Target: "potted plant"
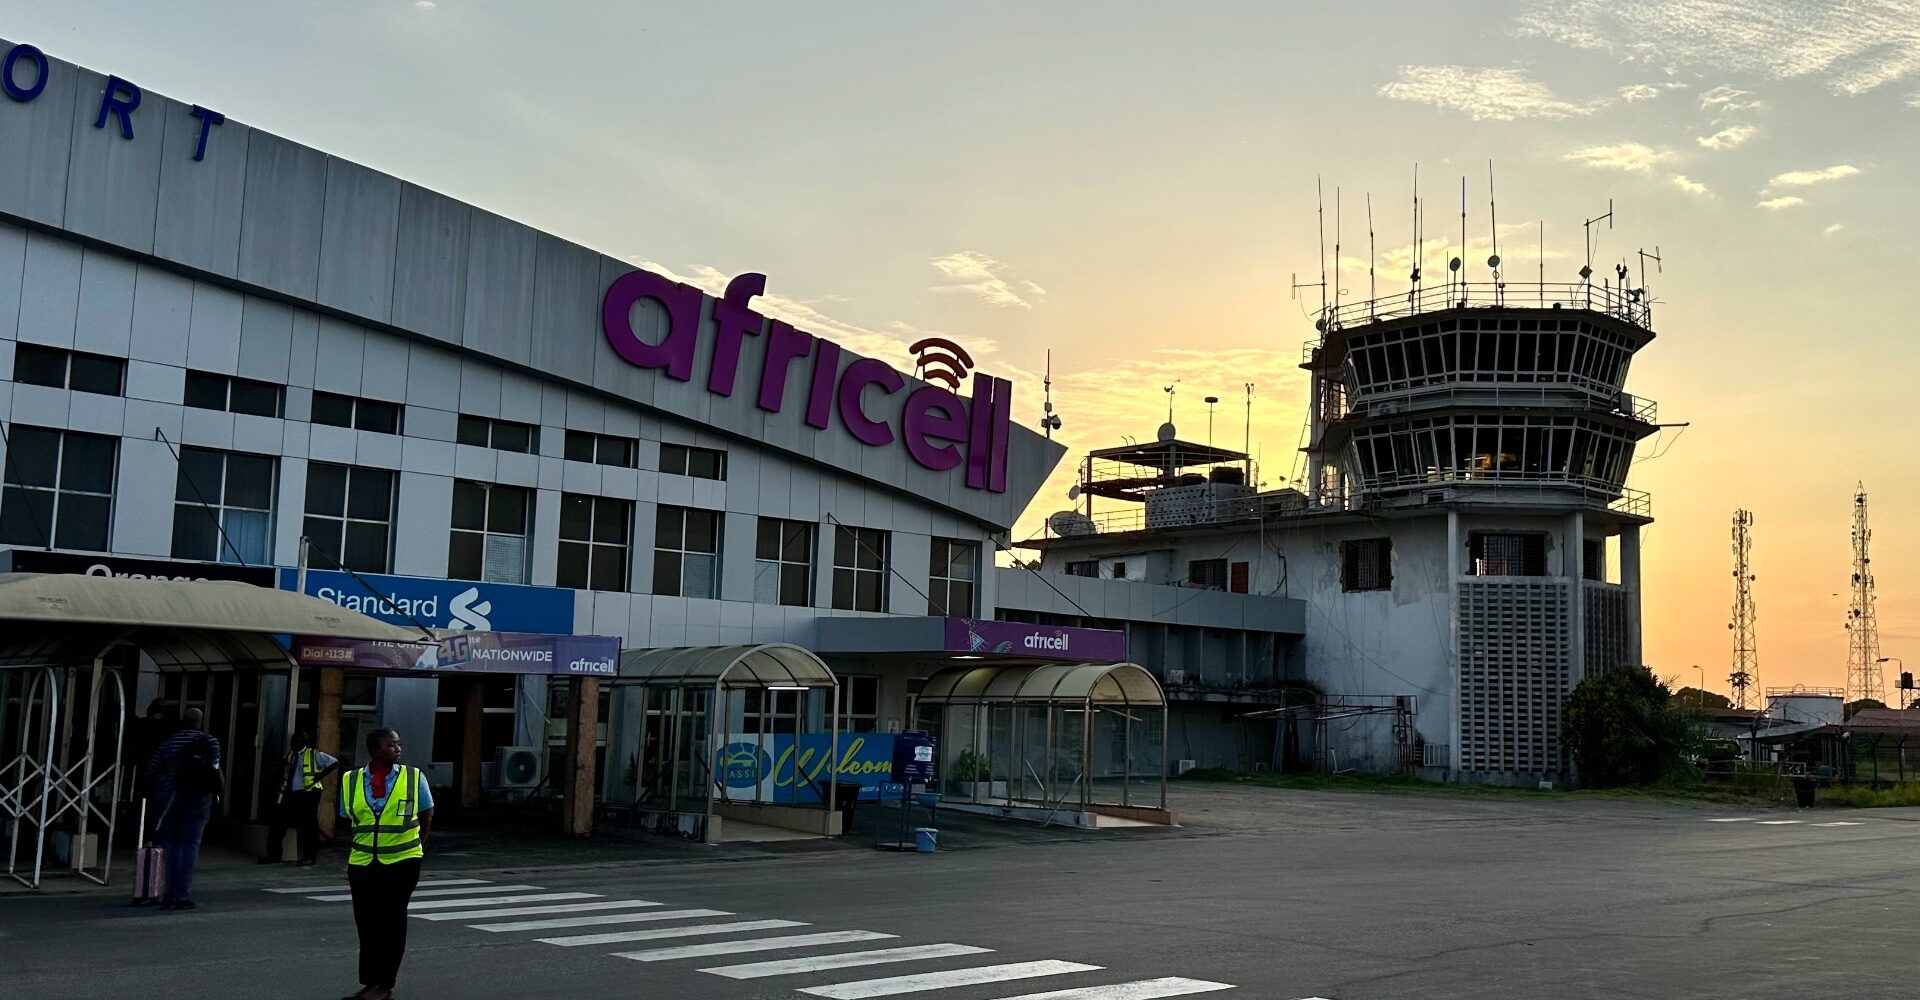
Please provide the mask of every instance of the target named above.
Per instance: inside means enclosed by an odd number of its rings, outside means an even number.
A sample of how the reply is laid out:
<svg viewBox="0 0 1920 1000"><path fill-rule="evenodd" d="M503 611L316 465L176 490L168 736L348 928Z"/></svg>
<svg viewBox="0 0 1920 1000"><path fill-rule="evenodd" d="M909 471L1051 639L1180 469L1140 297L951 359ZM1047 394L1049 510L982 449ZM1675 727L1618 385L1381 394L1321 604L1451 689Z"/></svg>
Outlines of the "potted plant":
<svg viewBox="0 0 1920 1000"><path fill-rule="evenodd" d="M989 756L970 750L963 750L954 766L952 780L957 786L956 795L976 801L982 801L1005 798L1007 793L1006 781L993 781L992 762Z"/></svg>

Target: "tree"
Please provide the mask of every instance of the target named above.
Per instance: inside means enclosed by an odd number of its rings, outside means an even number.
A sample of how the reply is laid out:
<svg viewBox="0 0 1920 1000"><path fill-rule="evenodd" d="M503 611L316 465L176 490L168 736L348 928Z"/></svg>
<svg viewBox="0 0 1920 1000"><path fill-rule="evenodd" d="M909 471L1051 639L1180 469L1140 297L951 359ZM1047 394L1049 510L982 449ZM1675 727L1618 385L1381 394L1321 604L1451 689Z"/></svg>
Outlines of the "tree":
<svg viewBox="0 0 1920 1000"><path fill-rule="evenodd" d="M1844 717L1850 718L1863 709L1885 709L1889 707L1881 700L1870 698L1864 698L1845 704L1843 711Z"/></svg>
<svg viewBox="0 0 1920 1000"><path fill-rule="evenodd" d="M1670 689L1643 666L1631 666L1588 677L1571 693L1566 710L1567 739L1583 784L1590 787L1646 785L1686 772L1700 739L1692 707L1675 700Z"/></svg>
<svg viewBox="0 0 1920 1000"><path fill-rule="evenodd" d="M1707 710L1726 710L1732 707L1731 701L1724 695L1690 686L1682 688L1671 697L1684 706Z"/></svg>

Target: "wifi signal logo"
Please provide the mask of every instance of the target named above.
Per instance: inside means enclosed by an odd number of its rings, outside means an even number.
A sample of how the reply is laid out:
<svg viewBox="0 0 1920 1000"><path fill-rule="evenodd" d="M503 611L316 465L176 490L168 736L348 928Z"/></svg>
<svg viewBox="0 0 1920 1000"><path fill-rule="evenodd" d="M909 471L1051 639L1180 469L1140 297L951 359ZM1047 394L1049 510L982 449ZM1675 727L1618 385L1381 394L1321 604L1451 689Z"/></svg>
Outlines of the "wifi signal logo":
<svg viewBox="0 0 1920 1000"><path fill-rule="evenodd" d="M975 364L969 353L953 341L945 338L929 337L912 344L909 349L916 359L916 376L930 383L940 383L957 390Z"/></svg>

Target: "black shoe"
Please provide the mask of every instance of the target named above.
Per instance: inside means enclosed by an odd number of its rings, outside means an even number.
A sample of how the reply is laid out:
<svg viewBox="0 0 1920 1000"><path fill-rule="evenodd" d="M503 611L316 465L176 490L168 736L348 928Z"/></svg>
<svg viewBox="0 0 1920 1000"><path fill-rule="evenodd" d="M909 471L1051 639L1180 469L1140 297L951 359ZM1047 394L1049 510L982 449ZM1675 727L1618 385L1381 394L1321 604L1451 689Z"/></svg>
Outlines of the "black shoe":
<svg viewBox="0 0 1920 1000"><path fill-rule="evenodd" d="M184 910L189 910L197 908L197 903L191 900L180 900L173 903L170 908L177 911Z"/></svg>

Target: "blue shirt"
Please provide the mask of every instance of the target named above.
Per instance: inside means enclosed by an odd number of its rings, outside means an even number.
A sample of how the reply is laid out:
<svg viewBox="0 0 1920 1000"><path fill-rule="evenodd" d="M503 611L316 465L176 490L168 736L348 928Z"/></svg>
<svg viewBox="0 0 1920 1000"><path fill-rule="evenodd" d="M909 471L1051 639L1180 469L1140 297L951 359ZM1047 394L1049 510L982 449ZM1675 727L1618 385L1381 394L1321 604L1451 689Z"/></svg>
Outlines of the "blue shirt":
<svg viewBox="0 0 1920 1000"><path fill-rule="evenodd" d="M153 776L156 799L164 801L173 794L176 785L178 757L182 749L195 742L203 741L209 746L212 766L218 772L222 767L221 747L218 740L204 731L182 729L167 739L156 748L148 762L149 773Z"/></svg>
<svg viewBox="0 0 1920 1000"><path fill-rule="evenodd" d="M363 786L368 805L377 816L381 812L398 782L399 768L406 765L398 765L387 775L386 794L376 796L369 766L358 769L363 775ZM434 801L424 771L419 771L417 778L417 802L415 813L421 813L434 808ZM346 808L346 796L341 794L339 804L338 815L343 818L350 818ZM342 789L346 786L343 780Z"/></svg>

